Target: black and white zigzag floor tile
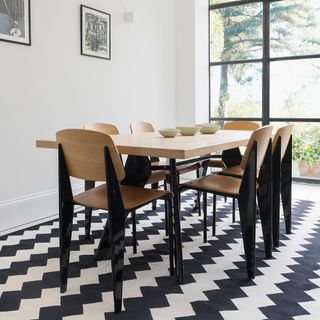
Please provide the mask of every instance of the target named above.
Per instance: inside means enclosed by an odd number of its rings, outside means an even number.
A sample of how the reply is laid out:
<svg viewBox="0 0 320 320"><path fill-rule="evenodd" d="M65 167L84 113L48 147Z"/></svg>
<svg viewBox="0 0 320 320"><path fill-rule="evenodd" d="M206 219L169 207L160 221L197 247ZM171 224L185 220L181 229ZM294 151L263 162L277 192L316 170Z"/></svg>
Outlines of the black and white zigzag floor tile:
<svg viewBox="0 0 320 320"><path fill-rule="evenodd" d="M257 277L253 280L247 280L239 222L231 224L231 203L218 198L217 237L209 237L207 245L202 242L202 218L192 210L193 202L193 193L185 193L183 197L183 215L182 222L185 269L185 285L178 285L174 277L170 277L168 270L167 238L165 237L163 203L158 204L157 212L151 211L149 206L142 209L137 213L137 236L139 243L137 255L132 253L130 218L127 228L124 281L124 311L117 315L113 315L113 303L111 287L111 266L108 260L96 262L94 258L94 250L97 246L101 232L107 217L107 213L95 210L92 225L92 238L84 239L84 213L79 211L75 216L70 268L67 292L61 295L59 291L58 222L52 221L23 230L0 238L0 320L33 319L63 319L67 320L88 319L144 319L178 319L182 320L211 319L276 319L320 320L320 204L308 201L295 201L293 205L293 233L287 236L281 229L281 246L274 252L274 259L265 260L260 225L257 229Z"/></svg>

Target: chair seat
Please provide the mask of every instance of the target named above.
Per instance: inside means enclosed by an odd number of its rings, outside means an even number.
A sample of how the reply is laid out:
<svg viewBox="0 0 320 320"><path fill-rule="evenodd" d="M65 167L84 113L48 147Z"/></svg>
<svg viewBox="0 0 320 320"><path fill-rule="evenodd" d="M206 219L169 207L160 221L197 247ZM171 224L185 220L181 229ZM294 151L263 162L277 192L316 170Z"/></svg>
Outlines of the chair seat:
<svg viewBox="0 0 320 320"><path fill-rule="evenodd" d="M152 184L161 181L166 180L166 171L164 170L155 170L154 172L153 170L146 184Z"/></svg>
<svg viewBox="0 0 320 320"><path fill-rule="evenodd" d="M120 190L122 197L125 211L130 211L136 208L140 207L157 199L162 198L173 196L173 195L170 191L166 191L151 189L144 188L131 186L126 186L120 185ZM106 183L97 187L81 193L74 196L74 203L84 206L89 207L108 210L107 196L106 187Z"/></svg>
<svg viewBox="0 0 320 320"><path fill-rule="evenodd" d="M223 161L221 160L223 159L210 159L208 162L208 167L222 168L226 168L226 167Z"/></svg>
<svg viewBox="0 0 320 320"><path fill-rule="evenodd" d="M223 169L220 173L219 171L220 174L225 175L237 177L239 177L239 178L243 176L244 170L239 166L241 165L236 165L238 166L234 166L227 168Z"/></svg>
<svg viewBox="0 0 320 320"><path fill-rule="evenodd" d="M194 163L185 165L177 166L177 170L178 174L184 174L189 172L194 171L200 168L201 167L199 163Z"/></svg>
<svg viewBox="0 0 320 320"><path fill-rule="evenodd" d="M153 170L146 184L152 184L157 182L166 180L166 181L170 183L170 177L167 171L165 170ZM200 168L200 164L198 163L194 163L192 164L179 166L177 169L178 174L182 174L194 171ZM153 162L152 165L157 167L161 166L165 166L166 164L162 162Z"/></svg>
<svg viewBox="0 0 320 320"><path fill-rule="evenodd" d="M195 162L197 163L193 163L184 165L177 166L177 170L178 174L184 174L189 172L194 171L200 168L201 167L199 163ZM167 166L167 163L162 161L158 161L160 162L152 162L152 166L159 167L163 166Z"/></svg>
<svg viewBox="0 0 320 320"><path fill-rule="evenodd" d="M185 188L199 190L205 192L226 195L232 197L238 197L241 183L241 179L238 179L233 177L214 174L209 175L182 184L182 188Z"/></svg>

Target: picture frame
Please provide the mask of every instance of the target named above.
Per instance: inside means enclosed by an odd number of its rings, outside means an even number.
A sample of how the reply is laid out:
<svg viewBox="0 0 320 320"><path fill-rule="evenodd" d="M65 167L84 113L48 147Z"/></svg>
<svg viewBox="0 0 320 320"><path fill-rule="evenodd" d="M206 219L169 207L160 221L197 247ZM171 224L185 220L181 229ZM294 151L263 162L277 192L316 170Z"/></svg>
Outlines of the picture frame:
<svg viewBox="0 0 320 320"><path fill-rule="evenodd" d="M81 40L81 54L87 56L110 60L111 58L111 16L110 14L81 4L80 9Z"/></svg>
<svg viewBox="0 0 320 320"><path fill-rule="evenodd" d="M0 40L29 46L31 45L31 25L30 0L0 0Z"/></svg>

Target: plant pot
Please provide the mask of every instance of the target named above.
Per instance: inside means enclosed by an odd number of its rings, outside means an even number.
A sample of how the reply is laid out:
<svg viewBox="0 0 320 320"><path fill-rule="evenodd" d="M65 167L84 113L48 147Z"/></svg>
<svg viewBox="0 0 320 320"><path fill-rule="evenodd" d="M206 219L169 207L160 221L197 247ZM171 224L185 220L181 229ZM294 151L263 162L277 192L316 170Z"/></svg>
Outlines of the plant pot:
<svg viewBox="0 0 320 320"><path fill-rule="evenodd" d="M302 160L298 162L298 167L300 176L309 177L320 177L320 163L318 162L311 164L306 163L304 160Z"/></svg>
<svg viewBox="0 0 320 320"><path fill-rule="evenodd" d="M312 166L313 176L316 177L320 177L320 162L315 162Z"/></svg>

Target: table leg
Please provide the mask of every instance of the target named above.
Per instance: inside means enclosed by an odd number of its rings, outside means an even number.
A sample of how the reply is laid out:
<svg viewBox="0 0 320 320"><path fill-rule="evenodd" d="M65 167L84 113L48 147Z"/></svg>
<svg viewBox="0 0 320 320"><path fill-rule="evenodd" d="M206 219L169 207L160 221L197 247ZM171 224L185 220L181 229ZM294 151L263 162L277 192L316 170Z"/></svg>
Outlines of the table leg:
<svg viewBox="0 0 320 320"><path fill-rule="evenodd" d="M182 247L181 232L180 218L179 201L179 194L178 175L176 165L176 159L170 159L170 168L171 186L171 190L174 194L173 203L173 216L174 238L174 244L175 264L176 276L179 284L183 284L184 280L183 263Z"/></svg>

